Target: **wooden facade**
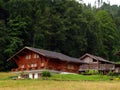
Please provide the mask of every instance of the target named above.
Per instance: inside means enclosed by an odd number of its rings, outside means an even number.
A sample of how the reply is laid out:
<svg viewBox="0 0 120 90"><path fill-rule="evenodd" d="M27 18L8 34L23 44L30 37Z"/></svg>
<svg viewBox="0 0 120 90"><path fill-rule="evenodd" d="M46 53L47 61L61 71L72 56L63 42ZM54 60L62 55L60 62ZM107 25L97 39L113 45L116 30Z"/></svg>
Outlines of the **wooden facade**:
<svg viewBox="0 0 120 90"><path fill-rule="evenodd" d="M25 47L19 51L14 55L7 60L10 61L14 61L17 65L19 67L11 69L14 72L19 72L23 71L26 72L25 76L31 78L38 78L40 75L42 71L47 70L51 72L60 73L79 73L83 72L87 70L97 70L104 73L111 71L120 72L120 65L113 62L109 61L97 56L89 54L88 53L84 55L79 59L71 57L68 56L61 53L54 52L40 49L38 49L30 47Z"/></svg>
<svg viewBox="0 0 120 90"><path fill-rule="evenodd" d="M22 49L10 58L9 57L8 61L12 61L17 62L15 63L19 66L18 67L11 70L15 72L24 71L30 71L34 70L32 71L39 70L52 70L62 72L77 73L79 73L79 66L85 63L83 62L78 59L70 57L60 53L54 52L43 50L33 48L29 47L26 47Z"/></svg>
<svg viewBox="0 0 120 90"><path fill-rule="evenodd" d="M97 70L101 72L105 72L114 71L115 70L115 66L116 64L115 63L104 59L100 57L89 54L87 54L83 55L81 58L80 56L80 60L84 60L82 61L89 63L87 64L81 65L79 70L80 70L81 73L83 70L83 72L87 70Z"/></svg>

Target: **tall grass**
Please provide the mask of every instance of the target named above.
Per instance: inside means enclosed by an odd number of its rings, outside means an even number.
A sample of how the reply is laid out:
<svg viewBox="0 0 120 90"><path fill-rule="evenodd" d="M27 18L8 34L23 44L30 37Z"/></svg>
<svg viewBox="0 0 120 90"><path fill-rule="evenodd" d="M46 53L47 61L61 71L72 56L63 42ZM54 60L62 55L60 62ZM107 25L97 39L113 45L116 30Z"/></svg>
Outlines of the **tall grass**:
<svg viewBox="0 0 120 90"><path fill-rule="evenodd" d="M94 75L90 76L78 75L60 75L56 74L52 76L49 80L44 80L40 79L36 80L10 80L12 79L8 77L16 76L16 74L12 73L0 73L0 90L120 90L120 81L110 81L108 76ZM58 81L53 81L55 80L60 80Z"/></svg>
<svg viewBox="0 0 120 90"><path fill-rule="evenodd" d="M0 90L120 90L120 82L116 81L98 81L100 82L93 81L95 82L87 81L52 81L42 80L44 81L40 80L3 80L5 81L0 81Z"/></svg>
<svg viewBox="0 0 120 90"><path fill-rule="evenodd" d="M58 80L72 80L75 81L73 80L78 81L105 81L110 80L111 77L110 76L102 75L85 75L71 74L56 74L52 75L51 79L55 80L53 79Z"/></svg>
<svg viewBox="0 0 120 90"><path fill-rule="evenodd" d="M0 72L0 80L6 80L10 79L15 76L17 76L17 74L10 72Z"/></svg>

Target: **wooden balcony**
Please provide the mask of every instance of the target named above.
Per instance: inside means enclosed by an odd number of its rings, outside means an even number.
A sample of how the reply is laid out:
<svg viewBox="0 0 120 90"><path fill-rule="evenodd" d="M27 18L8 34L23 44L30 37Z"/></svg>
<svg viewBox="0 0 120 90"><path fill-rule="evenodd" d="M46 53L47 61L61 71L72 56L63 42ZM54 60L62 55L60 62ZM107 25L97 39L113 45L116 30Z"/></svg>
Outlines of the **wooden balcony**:
<svg viewBox="0 0 120 90"><path fill-rule="evenodd" d="M40 69L40 68L36 66L37 67L31 67L19 68L15 68L10 71L14 72L20 71L31 70L35 70Z"/></svg>
<svg viewBox="0 0 120 90"><path fill-rule="evenodd" d="M96 64L89 64L87 65L81 65L79 71L92 70L114 70L115 68L116 67L112 64L98 64L100 65Z"/></svg>
<svg viewBox="0 0 120 90"><path fill-rule="evenodd" d="M115 70L115 65L111 64L100 64L99 70Z"/></svg>

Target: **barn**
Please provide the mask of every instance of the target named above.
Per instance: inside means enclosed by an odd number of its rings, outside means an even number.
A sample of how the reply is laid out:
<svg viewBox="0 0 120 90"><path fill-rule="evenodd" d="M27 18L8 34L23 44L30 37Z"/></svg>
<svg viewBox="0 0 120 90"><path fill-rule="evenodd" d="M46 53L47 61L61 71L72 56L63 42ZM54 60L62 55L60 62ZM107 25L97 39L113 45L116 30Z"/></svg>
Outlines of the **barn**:
<svg viewBox="0 0 120 90"><path fill-rule="evenodd" d="M115 69L116 63L105 59L101 57L97 56L87 53L85 54L84 55L80 57L80 61L81 60L85 62L89 64L87 64L81 65L80 68L80 72L83 72L87 70L98 70L98 71L103 73L107 73L111 71L115 71Z"/></svg>

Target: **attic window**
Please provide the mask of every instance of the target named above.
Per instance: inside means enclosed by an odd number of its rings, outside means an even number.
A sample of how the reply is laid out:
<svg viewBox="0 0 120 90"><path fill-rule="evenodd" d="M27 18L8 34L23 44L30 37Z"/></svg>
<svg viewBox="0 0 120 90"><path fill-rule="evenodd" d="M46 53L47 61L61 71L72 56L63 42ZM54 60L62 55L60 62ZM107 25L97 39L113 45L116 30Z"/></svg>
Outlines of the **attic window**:
<svg viewBox="0 0 120 90"><path fill-rule="evenodd" d="M34 56L34 58L39 58L39 55L35 53Z"/></svg>
<svg viewBox="0 0 120 90"><path fill-rule="evenodd" d="M31 55L27 55L26 54L25 59L31 59Z"/></svg>
<svg viewBox="0 0 120 90"><path fill-rule="evenodd" d="M93 62L97 62L97 60L93 59Z"/></svg>

